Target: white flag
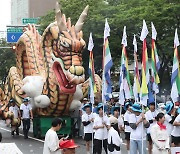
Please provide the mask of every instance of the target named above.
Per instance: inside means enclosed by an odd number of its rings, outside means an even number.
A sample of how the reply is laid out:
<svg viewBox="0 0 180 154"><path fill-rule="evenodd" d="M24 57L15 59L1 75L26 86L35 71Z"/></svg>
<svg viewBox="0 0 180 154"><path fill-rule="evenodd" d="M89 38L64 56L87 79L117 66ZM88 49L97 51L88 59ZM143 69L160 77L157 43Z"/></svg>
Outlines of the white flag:
<svg viewBox="0 0 180 154"><path fill-rule="evenodd" d="M137 43L135 33L134 36L133 43L134 47L134 51L137 52Z"/></svg>
<svg viewBox="0 0 180 154"><path fill-rule="evenodd" d="M109 35L110 37L110 28L106 17L105 23L104 34L104 39L108 37Z"/></svg>
<svg viewBox="0 0 180 154"><path fill-rule="evenodd" d="M121 44L125 45L123 46L126 47L127 45L127 37L126 30L126 26L124 26L123 35Z"/></svg>
<svg viewBox="0 0 180 154"><path fill-rule="evenodd" d="M140 38L141 42L142 41L146 38L147 34L149 33L148 30L145 20L143 20L143 26Z"/></svg>
<svg viewBox="0 0 180 154"><path fill-rule="evenodd" d="M93 50L94 45L92 37L92 33L90 33L88 46L88 50L91 51Z"/></svg>
<svg viewBox="0 0 180 154"><path fill-rule="evenodd" d="M156 40L157 32L153 23L154 22L151 22L152 32L152 39Z"/></svg>
<svg viewBox="0 0 180 154"><path fill-rule="evenodd" d="M178 36L177 31L177 27L175 31L174 43L174 47L178 47L180 45Z"/></svg>

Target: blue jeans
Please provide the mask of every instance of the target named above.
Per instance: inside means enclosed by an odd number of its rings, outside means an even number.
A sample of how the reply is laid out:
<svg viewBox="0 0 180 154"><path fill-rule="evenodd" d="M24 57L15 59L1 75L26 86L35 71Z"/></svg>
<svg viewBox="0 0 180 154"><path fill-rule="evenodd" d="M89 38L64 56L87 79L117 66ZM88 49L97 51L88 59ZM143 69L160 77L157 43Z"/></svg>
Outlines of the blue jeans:
<svg viewBox="0 0 180 154"><path fill-rule="evenodd" d="M140 154L146 154L147 153L146 148L146 140L143 140L143 153L142 150L142 140L130 140L130 154L137 154L137 150L139 153Z"/></svg>

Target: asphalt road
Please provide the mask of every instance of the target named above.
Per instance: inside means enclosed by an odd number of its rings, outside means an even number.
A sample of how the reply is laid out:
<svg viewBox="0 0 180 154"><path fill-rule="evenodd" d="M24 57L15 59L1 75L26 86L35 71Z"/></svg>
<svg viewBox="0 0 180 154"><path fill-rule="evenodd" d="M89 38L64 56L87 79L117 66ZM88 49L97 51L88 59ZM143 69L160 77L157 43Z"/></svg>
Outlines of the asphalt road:
<svg viewBox="0 0 180 154"><path fill-rule="evenodd" d="M3 138L1 143L15 143L20 150L23 154L42 154L43 150L44 140L37 139L33 137L32 130L32 124L31 127L29 135L29 139L24 139L24 137L22 133L22 125L20 128L20 134L19 136L15 135L12 137L10 132L11 128L6 126L4 121L1 120L0 123L0 131L2 134ZM79 154L86 154L85 143L83 139L78 137L74 138L76 145L77 143L80 147L76 149L76 153ZM125 149L125 145L123 142L122 149L121 153L123 154L127 154L127 151ZM105 153L104 151L103 154Z"/></svg>

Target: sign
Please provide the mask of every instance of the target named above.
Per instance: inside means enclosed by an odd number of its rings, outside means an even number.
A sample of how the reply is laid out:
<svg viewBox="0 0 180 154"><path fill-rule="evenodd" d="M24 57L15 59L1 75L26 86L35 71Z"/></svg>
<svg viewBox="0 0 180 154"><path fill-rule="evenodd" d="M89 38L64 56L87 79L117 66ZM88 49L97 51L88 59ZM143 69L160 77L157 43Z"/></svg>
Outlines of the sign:
<svg viewBox="0 0 180 154"><path fill-rule="evenodd" d="M22 24L29 24L27 23L33 24L37 24L38 20L38 18L23 18L22 20Z"/></svg>
<svg viewBox="0 0 180 154"><path fill-rule="evenodd" d="M7 30L7 34L9 32L23 32L22 28L8 28Z"/></svg>
<svg viewBox="0 0 180 154"><path fill-rule="evenodd" d="M7 42L10 43L14 43L18 41L18 40L22 34L22 32L7 32Z"/></svg>

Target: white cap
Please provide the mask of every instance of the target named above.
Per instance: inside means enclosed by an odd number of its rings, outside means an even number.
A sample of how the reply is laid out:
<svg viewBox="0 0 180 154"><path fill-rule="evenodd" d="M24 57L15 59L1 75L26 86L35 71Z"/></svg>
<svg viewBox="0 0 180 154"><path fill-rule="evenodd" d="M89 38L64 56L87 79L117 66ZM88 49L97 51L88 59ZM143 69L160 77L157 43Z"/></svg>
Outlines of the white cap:
<svg viewBox="0 0 180 154"><path fill-rule="evenodd" d="M118 123L118 119L116 117L112 116L111 115L109 119L111 124L117 124Z"/></svg>

